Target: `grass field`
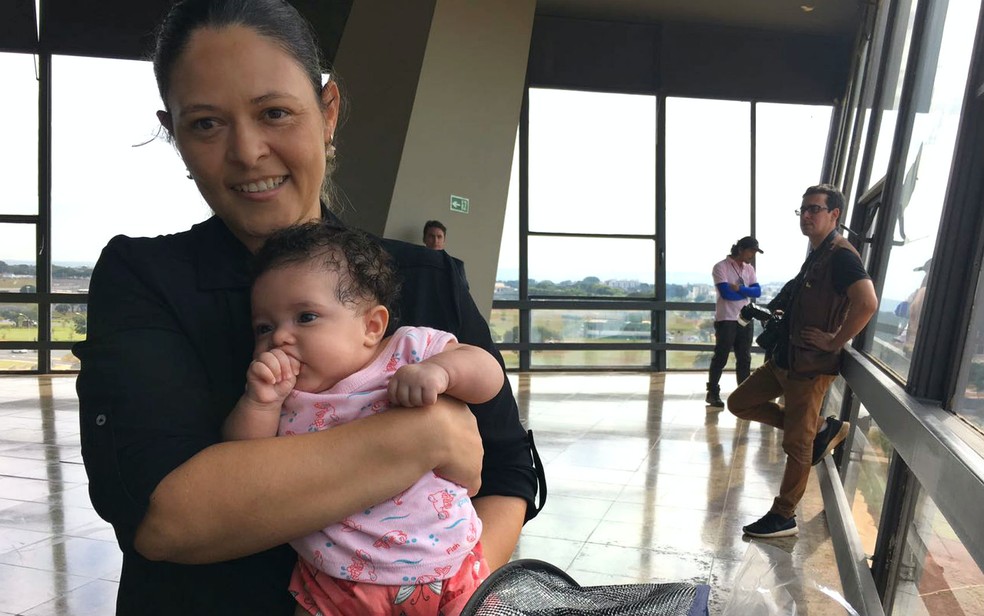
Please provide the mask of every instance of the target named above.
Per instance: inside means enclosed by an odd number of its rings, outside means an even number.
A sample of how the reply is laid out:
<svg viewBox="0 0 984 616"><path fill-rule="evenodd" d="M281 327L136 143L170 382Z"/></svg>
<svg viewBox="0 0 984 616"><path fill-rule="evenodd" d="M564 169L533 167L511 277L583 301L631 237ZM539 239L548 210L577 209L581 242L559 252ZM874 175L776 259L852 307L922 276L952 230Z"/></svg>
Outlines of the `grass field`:
<svg viewBox="0 0 984 616"><path fill-rule="evenodd" d="M76 333L74 323L72 319L56 317L53 321L52 330L52 341L79 341L85 339L85 335ZM9 341L30 342L35 342L38 338L38 327L25 327L21 328L10 326L0 326L0 341L11 342Z"/></svg>
<svg viewBox="0 0 984 616"><path fill-rule="evenodd" d="M4 357L0 358L0 371L23 371L36 370L38 364L37 355L37 351L32 350L17 357ZM52 352L52 370L56 371L71 370L77 370L79 367L79 361L70 350L56 350Z"/></svg>
<svg viewBox="0 0 984 616"><path fill-rule="evenodd" d="M0 278L0 292L19 292L22 287L28 285L35 285L35 277L15 277L13 278Z"/></svg>

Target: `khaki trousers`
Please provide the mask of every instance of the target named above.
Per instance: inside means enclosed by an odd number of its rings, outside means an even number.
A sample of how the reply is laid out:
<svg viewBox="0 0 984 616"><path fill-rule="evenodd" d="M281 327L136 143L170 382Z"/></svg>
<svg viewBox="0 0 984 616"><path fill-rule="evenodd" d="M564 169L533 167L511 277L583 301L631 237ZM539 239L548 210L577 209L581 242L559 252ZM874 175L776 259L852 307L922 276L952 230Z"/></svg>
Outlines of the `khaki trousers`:
<svg viewBox="0 0 984 616"><path fill-rule="evenodd" d="M749 376L727 399L728 410L741 419L760 422L783 430L782 446L786 456L786 464L779 492L770 511L786 518L793 517L797 505L805 492L811 467L813 441L823 422L820 416L824 395L837 376L831 375L822 375L811 377L792 375L786 370L779 368L770 360ZM781 395L785 398L785 407L773 401Z"/></svg>

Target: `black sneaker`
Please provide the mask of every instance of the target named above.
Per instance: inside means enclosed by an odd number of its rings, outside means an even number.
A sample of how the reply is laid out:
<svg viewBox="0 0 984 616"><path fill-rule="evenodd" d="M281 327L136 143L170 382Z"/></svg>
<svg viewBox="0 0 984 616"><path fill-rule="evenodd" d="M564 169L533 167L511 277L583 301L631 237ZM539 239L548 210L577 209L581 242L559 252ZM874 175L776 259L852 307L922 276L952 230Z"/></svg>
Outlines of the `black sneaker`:
<svg viewBox="0 0 984 616"><path fill-rule="evenodd" d="M795 520L795 516L789 518L785 518L778 514L769 512L757 521L743 527L744 533L752 537L769 538L774 538L790 536L798 534L798 528Z"/></svg>
<svg viewBox="0 0 984 616"><path fill-rule="evenodd" d="M815 438L813 444L812 465L817 465L827 454L844 440L848 434L850 427L849 422L842 421L833 417L826 417L827 428L822 432L818 433Z"/></svg>

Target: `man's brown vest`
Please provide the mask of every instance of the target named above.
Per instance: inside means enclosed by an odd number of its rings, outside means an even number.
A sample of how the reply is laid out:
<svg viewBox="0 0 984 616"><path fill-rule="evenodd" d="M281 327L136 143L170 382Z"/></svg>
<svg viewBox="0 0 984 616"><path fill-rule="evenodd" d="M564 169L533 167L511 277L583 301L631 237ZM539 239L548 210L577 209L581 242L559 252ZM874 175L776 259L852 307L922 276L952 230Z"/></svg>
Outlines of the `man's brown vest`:
<svg viewBox="0 0 984 616"><path fill-rule="evenodd" d="M789 364L791 372L804 376L813 376L821 374L837 375L840 367L841 349L833 352L822 351L807 344L800 338L803 328L812 326L826 332L836 333L845 320L850 304L846 293L838 293L833 284L832 258L836 250L849 250L859 256L855 248L840 235L835 233L832 240L821 245L811 257L789 315Z"/></svg>

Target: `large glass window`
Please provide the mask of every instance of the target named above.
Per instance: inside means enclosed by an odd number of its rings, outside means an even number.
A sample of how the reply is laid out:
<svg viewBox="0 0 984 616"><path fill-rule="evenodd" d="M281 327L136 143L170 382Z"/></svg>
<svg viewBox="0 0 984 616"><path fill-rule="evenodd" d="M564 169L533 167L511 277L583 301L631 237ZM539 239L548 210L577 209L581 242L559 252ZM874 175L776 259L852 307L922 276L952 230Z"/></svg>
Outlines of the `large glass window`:
<svg viewBox="0 0 984 616"><path fill-rule="evenodd" d="M654 295L656 251L653 239L605 238L597 235L652 236L655 232L655 140L656 98L651 96L531 89L529 95L529 230L538 234L527 238L530 296L607 297ZM606 117L605 131L585 132L582 128L586 111ZM503 265L503 283L510 288L508 266Z"/></svg>
<svg viewBox="0 0 984 616"><path fill-rule="evenodd" d="M888 479L889 466L893 450L891 443L865 407L861 405L850 445L850 453L845 484L845 491L852 507L853 518L866 554L870 558L874 553Z"/></svg>
<svg viewBox="0 0 984 616"><path fill-rule="evenodd" d="M0 308L0 342L11 342L36 343L38 339L38 303L1 303ZM38 362L38 353L36 349L20 348L6 348L0 350L0 371L30 371L37 370Z"/></svg>
<svg viewBox="0 0 984 616"><path fill-rule="evenodd" d="M824 151L830 122L831 107L799 105L758 103L756 107L756 201L755 234L764 253L756 256L756 271L763 293L762 303L775 296L786 282L796 276L805 257L808 243L800 231L798 219L792 212L800 205L802 194L807 187L818 183L822 172Z"/></svg>
<svg viewBox="0 0 984 616"><path fill-rule="evenodd" d="M531 231L563 233L618 234L655 234L655 146L656 98L651 96L540 89L531 88L529 94L529 227ZM616 255L595 255L596 258L616 260ZM597 118L604 118L604 128L599 130Z"/></svg>
<svg viewBox="0 0 984 616"><path fill-rule="evenodd" d="M531 236L528 241L530 255L529 262L529 296L634 297L654 296L655 252L654 241L633 239Z"/></svg>
<svg viewBox="0 0 984 616"><path fill-rule="evenodd" d="M162 108L151 66L149 62L63 56L52 58L53 99L52 106L52 266L73 267L91 267L110 238L118 234L149 236L182 231L208 217L210 213L175 150L163 137L155 112Z"/></svg>
<svg viewBox="0 0 984 616"><path fill-rule="evenodd" d="M576 342L595 343L618 342L650 342L652 328L649 311L589 310L533 310L531 314L532 334L531 342Z"/></svg>
<svg viewBox="0 0 984 616"><path fill-rule="evenodd" d="M924 302L927 281L932 272L931 258L934 250L948 181L980 6L979 2L948 3L945 20L930 21L923 36L929 40L920 87L913 97L915 116L911 139L908 146L904 181L900 196L900 211L894 234L879 310L872 322L875 332L873 353L901 377L907 378Z"/></svg>
<svg viewBox="0 0 984 616"><path fill-rule="evenodd" d="M516 343L520 341L519 328L519 310L511 309L499 309L497 308L492 310L491 316L489 320L490 332L495 343Z"/></svg>
<svg viewBox="0 0 984 616"><path fill-rule="evenodd" d="M915 513L905 541L899 580L891 612L892 616L921 616L925 615L970 616L984 613L984 574L931 498L923 492L918 499Z"/></svg>
<svg viewBox="0 0 984 616"><path fill-rule="evenodd" d="M562 351L534 351L531 356L531 363L534 368L541 368L558 369L575 367L606 368L631 368L648 369L651 362L651 353L647 350L585 350L581 351L566 350Z"/></svg>
<svg viewBox="0 0 984 616"><path fill-rule="evenodd" d="M32 223L19 224L13 223L0 223L0 292L36 292L36 225Z"/></svg>
<svg viewBox="0 0 984 616"><path fill-rule="evenodd" d="M669 370L698 371L703 372L708 370L713 356L713 350L705 351L667 351L667 366ZM759 353L752 353L750 369L754 371L764 363L764 355ZM734 370L736 365L733 353L730 353L725 368L726 372ZM727 390L736 386L730 383L734 383L731 376L725 375L722 379L724 389Z"/></svg>
<svg viewBox="0 0 984 616"><path fill-rule="evenodd" d="M0 80L3 84L3 94L0 99L0 132L0 167L11 181L5 182L3 199L0 203L0 214L38 214L38 85L35 58L28 54L0 53ZM5 250L0 247L0 260L5 259Z"/></svg>
<svg viewBox="0 0 984 616"><path fill-rule="evenodd" d="M552 322L532 322L529 342L589 344L605 340L650 342L652 311L635 306L631 309L645 315L629 337L623 328L612 329L610 315L583 317L595 309L582 303L589 299L655 300L660 258L665 258L667 302L703 304L691 311L666 312L666 342L671 345L713 345L713 315L708 308L717 299L710 272L741 236L754 234L770 248L756 266L769 268L768 278L759 275L767 302L797 270L807 247L792 214L804 189L819 180L831 111L829 106L762 104L758 105L758 189L760 232L753 231L751 180L751 102L669 98L666 109L666 244L658 247L655 235L655 159L655 98L552 90L530 90L529 236L512 240L513 229L519 229L518 164L514 164L494 296L499 302L569 298L571 310L551 309ZM608 156L573 183L570 175L582 167L578 142L571 137L569 106L600 109L618 121L599 143ZM705 369L704 352L680 349L670 367ZM528 247L528 296L520 296L518 252L520 241ZM615 199L615 206L593 194L595 183L614 191L628 186L634 197ZM593 365L632 365L650 351L641 350L639 357L600 360L596 351L581 355ZM545 355L539 351L539 367L572 365L574 354ZM518 320L498 333L503 341L517 342ZM576 186L578 192L562 204L555 198L560 187ZM629 117L631 129L623 128L622 119Z"/></svg>
<svg viewBox="0 0 984 616"><path fill-rule="evenodd" d="M5 303L0 305L0 341L7 342L36 342L38 338L38 305L34 303Z"/></svg>
<svg viewBox="0 0 984 616"><path fill-rule="evenodd" d="M690 344L707 343L714 344L714 312L693 310L691 311L666 311L666 342ZM698 299L695 301L714 301L714 291L712 285L700 285L704 299ZM674 301L682 301L678 299Z"/></svg>
<svg viewBox="0 0 984 616"><path fill-rule="evenodd" d="M738 239L751 233L750 196L751 177L750 102L668 98L666 104L666 277L668 297L671 284L687 287L712 284L711 271L715 264L729 254L731 245ZM705 301L688 292L683 298L673 301Z"/></svg>
<svg viewBox="0 0 984 616"><path fill-rule="evenodd" d="M51 325L51 340L58 342L77 342L85 339L87 330L87 304L69 303L57 303L52 306Z"/></svg>

